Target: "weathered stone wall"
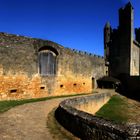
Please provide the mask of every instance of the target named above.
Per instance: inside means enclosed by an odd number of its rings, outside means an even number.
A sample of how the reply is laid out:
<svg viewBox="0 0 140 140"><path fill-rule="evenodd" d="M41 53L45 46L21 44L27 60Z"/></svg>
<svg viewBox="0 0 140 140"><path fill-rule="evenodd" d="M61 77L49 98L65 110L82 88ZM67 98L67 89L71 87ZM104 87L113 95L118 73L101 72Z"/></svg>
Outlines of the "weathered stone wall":
<svg viewBox="0 0 140 140"><path fill-rule="evenodd" d="M31 38L26 37L22 36L8 34L4 33L0 33L0 82L2 83L0 86L0 91L1 99L29 98L36 97L40 97L57 95L77 93L87 93L91 92L95 84L95 80L105 75L104 61L104 57L97 56L83 52L78 51L69 49L51 41ZM41 76L39 72L39 49L45 46L50 46L55 49L58 53L57 60L56 75Z"/></svg>
<svg viewBox="0 0 140 140"><path fill-rule="evenodd" d="M76 108L76 109L84 112L89 113L94 115L102 106L108 102L110 98L113 94L101 94L97 96L93 96L93 95L89 97L89 96L82 98L78 98L75 100L76 99L71 100L74 101L70 103L74 103L70 105L75 108Z"/></svg>
<svg viewBox="0 0 140 140"><path fill-rule="evenodd" d="M140 76L131 76L123 74L119 76L119 78L121 82L121 87L118 89L119 93L120 91L122 95L123 94L128 97L136 100L140 101Z"/></svg>
<svg viewBox="0 0 140 140"><path fill-rule="evenodd" d="M139 62L140 64L139 60L140 54L139 49L139 45L135 40L133 43L131 54L131 75L134 76L132 75L136 76L137 75L138 77L139 73Z"/></svg>
<svg viewBox="0 0 140 140"><path fill-rule="evenodd" d="M95 94L91 96L77 98L73 99L69 99L62 102L60 104L55 113L55 116L56 118L60 123L63 126L68 130L78 137L83 140L133 140L140 139L140 125L138 124L116 124L110 121L104 120L103 118L99 118L88 113L82 111L75 108L78 104L87 104L87 101L91 102L91 100L94 102L105 98L106 97L110 97L113 95L109 93L102 93L100 94Z"/></svg>

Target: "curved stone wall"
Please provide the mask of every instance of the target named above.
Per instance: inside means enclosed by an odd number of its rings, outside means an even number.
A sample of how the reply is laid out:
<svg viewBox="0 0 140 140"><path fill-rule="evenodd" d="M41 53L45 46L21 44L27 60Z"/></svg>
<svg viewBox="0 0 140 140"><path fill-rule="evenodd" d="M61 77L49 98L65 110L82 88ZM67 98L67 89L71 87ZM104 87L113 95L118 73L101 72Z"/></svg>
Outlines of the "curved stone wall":
<svg viewBox="0 0 140 140"><path fill-rule="evenodd" d="M110 93L99 93L101 94L96 94L89 96L71 99L66 100L60 103L60 104L55 113L55 116L59 123L64 127L75 135L83 140L125 140L132 139L130 140L140 139L140 125L138 124L117 124L107 120L102 119L104 118L99 118L93 115L86 112L82 111L82 109L79 110L78 106L92 102L102 101L103 101L111 97L113 95Z"/></svg>

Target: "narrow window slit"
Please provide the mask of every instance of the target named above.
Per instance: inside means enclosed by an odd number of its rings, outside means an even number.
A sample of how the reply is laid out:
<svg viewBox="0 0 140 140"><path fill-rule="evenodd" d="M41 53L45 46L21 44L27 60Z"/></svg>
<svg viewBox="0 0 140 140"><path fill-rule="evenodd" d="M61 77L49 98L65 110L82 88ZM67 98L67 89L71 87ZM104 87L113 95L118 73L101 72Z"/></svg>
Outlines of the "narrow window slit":
<svg viewBox="0 0 140 140"><path fill-rule="evenodd" d="M39 88L42 89L42 90L46 88L43 86Z"/></svg>
<svg viewBox="0 0 140 140"><path fill-rule="evenodd" d="M60 85L60 88L63 88L63 85Z"/></svg>
<svg viewBox="0 0 140 140"><path fill-rule="evenodd" d="M77 86L76 82L75 84L74 82L73 86Z"/></svg>

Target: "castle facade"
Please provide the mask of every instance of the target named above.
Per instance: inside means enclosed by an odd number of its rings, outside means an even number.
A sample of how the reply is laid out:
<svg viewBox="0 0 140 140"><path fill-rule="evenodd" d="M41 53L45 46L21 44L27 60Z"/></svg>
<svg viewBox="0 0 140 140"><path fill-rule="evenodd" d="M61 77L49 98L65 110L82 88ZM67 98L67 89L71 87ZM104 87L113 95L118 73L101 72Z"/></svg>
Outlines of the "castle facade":
<svg viewBox="0 0 140 140"><path fill-rule="evenodd" d="M84 52L78 51L63 47L63 46L58 44L51 41L39 39L32 38L16 35L4 33L0 33L0 83L1 81L0 88L0 100L12 99L35 98L50 96L62 95L83 93L87 93L91 92L96 86L96 79L97 79L105 75L104 57L102 57L91 54Z"/></svg>
<svg viewBox="0 0 140 140"><path fill-rule="evenodd" d="M135 29L135 40L134 37L134 9L131 4L130 2L126 4L125 7L119 9L119 25L117 29L112 29L109 23L106 23L105 27L104 28L104 45L105 55L105 59L106 67L109 69L105 72L107 73L111 76L117 77L121 74L126 74L130 76L136 76L140 75L140 28Z"/></svg>

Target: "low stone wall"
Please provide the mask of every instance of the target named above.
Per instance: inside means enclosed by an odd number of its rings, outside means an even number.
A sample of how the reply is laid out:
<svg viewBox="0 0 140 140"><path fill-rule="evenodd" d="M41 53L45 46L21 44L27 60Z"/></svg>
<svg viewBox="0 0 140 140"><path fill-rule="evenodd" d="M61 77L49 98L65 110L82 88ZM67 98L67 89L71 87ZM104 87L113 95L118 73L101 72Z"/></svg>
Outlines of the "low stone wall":
<svg viewBox="0 0 140 140"><path fill-rule="evenodd" d="M102 118L100 118L86 112L79 110L78 110L77 106L81 104L87 104L87 102L96 101L107 98L111 97L113 95L110 93L99 93L101 94L96 94L89 96L71 99L66 100L60 103L60 104L55 113L55 116L59 123L64 127L75 135L83 140L131 140L140 139L140 125L138 124L117 124L107 120L105 120Z"/></svg>
<svg viewBox="0 0 140 140"><path fill-rule="evenodd" d="M107 103L110 98L113 94L96 94L99 96L94 95L96 96L90 95L92 96L88 96L83 98L84 97L79 98L75 98L71 100L67 100L69 101L66 101L70 103L68 104L76 109L87 113L94 114L106 103Z"/></svg>

